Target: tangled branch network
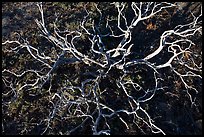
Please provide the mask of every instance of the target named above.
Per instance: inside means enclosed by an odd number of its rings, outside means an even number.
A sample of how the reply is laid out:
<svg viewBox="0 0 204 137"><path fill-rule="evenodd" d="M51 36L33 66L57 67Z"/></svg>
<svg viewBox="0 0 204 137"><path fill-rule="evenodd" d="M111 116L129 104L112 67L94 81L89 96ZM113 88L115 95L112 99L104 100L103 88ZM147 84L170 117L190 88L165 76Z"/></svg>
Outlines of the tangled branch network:
<svg viewBox="0 0 204 137"><path fill-rule="evenodd" d="M117 18L112 18L105 17L104 13L99 4L94 4L98 16L97 21L90 16L91 12L87 9L87 5L84 5L84 16L81 21L79 27L75 30L62 30L57 26L58 16L54 23L52 32L47 27L43 7L43 3L36 3L39 10L41 17L35 21L41 32L41 36L49 41L51 45L44 45L32 46L28 40L17 34L19 40L8 40L2 43L4 52L13 54L14 55L23 53L25 61L28 54L32 60L33 65L21 67L20 69L2 69L2 77L3 85L6 90L2 94L3 97L2 105L7 106L19 98L19 93L26 92L28 96L34 98L39 95L48 95L50 104L48 108L50 114L44 119L40 118L38 125L44 124L41 134L45 134L52 130L53 122L56 119L63 121L70 121L67 125L66 130L63 134L71 134L76 132L85 127L89 128L91 134L96 135L104 134L109 135L114 128L113 119L117 119L117 124L122 125L124 131L134 127L146 134L152 133L165 134L161 127L155 123L153 119L143 105L153 99L156 93L161 91L165 92L168 88L168 85L162 85L166 81L161 77L165 74L165 70L169 70L180 79L189 98L193 107L196 99L191 93L198 93L199 89L189 83L189 79L202 79L202 62L196 59L202 55L194 52L196 45L193 41L194 36L202 36L202 12L198 15L190 13L193 18L189 23L177 25L172 29L166 30L160 34L160 39L147 48L150 50L137 51L137 33L137 29L143 21L150 20L166 10L177 8L176 4L164 2L159 3L155 2L122 3L116 2L109 4L115 8L117 14ZM9 95L12 96L9 100L3 98ZM133 12L129 17L127 11Z"/></svg>

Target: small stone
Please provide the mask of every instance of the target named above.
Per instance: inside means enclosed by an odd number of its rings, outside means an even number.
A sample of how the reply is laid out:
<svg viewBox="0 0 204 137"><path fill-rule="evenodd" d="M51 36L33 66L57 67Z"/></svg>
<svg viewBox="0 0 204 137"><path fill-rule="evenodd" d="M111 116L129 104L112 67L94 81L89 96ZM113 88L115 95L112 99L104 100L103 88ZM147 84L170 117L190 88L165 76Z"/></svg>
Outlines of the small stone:
<svg viewBox="0 0 204 137"><path fill-rule="evenodd" d="M196 122L196 127L200 130L202 130L202 119L198 120Z"/></svg>

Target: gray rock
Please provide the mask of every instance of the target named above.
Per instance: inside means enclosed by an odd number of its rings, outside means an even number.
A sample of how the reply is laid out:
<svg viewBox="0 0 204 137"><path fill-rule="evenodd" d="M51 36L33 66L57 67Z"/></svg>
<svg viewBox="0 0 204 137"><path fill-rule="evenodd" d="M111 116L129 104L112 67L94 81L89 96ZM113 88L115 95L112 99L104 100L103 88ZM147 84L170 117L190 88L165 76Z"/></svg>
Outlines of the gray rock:
<svg viewBox="0 0 204 137"><path fill-rule="evenodd" d="M8 25L10 21L10 17L9 16L6 16L2 17L2 28L8 26Z"/></svg>

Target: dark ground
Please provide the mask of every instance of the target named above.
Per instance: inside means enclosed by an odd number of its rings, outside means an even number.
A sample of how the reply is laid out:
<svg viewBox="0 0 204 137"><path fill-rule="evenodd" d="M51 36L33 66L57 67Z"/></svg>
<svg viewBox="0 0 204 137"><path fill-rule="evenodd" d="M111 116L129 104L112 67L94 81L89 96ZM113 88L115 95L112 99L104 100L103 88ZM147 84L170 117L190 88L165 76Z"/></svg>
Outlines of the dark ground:
<svg viewBox="0 0 204 137"><path fill-rule="evenodd" d="M198 135L202 134L202 84L197 83L194 85L198 87L199 93L194 97L198 97L196 101L197 106L191 106L188 96L183 91L183 87L180 80L167 69L163 77L165 80L164 84L170 87L165 91L157 92L154 98L146 104L143 104L148 111L150 115L155 121L155 122L166 134L181 135ZM29 96L24 92L18 93L18 97L8 107L2 103L2 120L4 127L2 134L10 135L23 134L40 134L42 131L42 127L45 127L44 123L37 125L35 124L40 122L40 119L46 118L49 113L50 104L49 103L49 95L47 94L40 96L36 99L29 98ZM23 37L28 39L33 45L37 45L41 43L46 44L48 43L37 35L40 33L34 20L35 18L39 18L39 13L36 6L33 6L33 3L22 2L18 3L12 3L2 2L2 41L14 38L14 32L19 32ZM158 42L161 34L167 29L171 29L182 21L187 21L189 16L188 11L194 8L198 3L192 3L186 6L184 2L180 4L184 7L180 14L173 15L163 14L164 19L156 20L155 24L157 25L155 29L142 25L135 33L140 32L139 36L134 39L139 43L143 43L146 42L146 46L138 44L138 52L148 50L148 46L153 42ZM75 3L69 4L46 2L48 3L44 3L45 15L47 17L46 22L50 29L54 20L53 11L56 11L60 13L60 25L65 26L71 29L77 28L76 27L83 15L80 11L84 3L82 2L77 4ZM4 52L4 47L2 47L2 69L19 69L22 67L29 66L29 62L21 61L23 59L22 55L13 56L13 55ZM113 129L112 134L141 134L134 127L127 131L122 131L123 127L117 123L117 119L111 123L116 127ZM61 122L55 121L52 126L54 129L47 134L59 134L59 132L64 133L67 129L63 127L69 126L67 121ZM89 134L90 127L87 126L79 132L73 134ZM197 38L197 44L201 46L197 50L198 53L202 48L201 38ZM81 69L74 69L77 67L71 67L76 73L83 70L86 66L81 66ZM141 74L144 81L148 79L148 72L146 72ZM110 12L114 15L115 13L107 6L103 6L107 9L107 13ZM11 100L11 97L2 95L3 100ZM8 90L3 84L2 90L4 91ZM144 55L137 54L139 57L143 57ZM89 9L91 10L92 4L90 3ZM114 98L115 94L108 96ZM32 59L26 58L31 61L30 64L32 64ZM114 80L115 72L112 72ZM107 97L106 101L112 100ZM110 89L112 85L110 81ZM56 92L54 88L52 92ZM93 14L96 18L98 16ZM197 12L195 8L194 12ZM67 68L62 68L63 70ZM57 89L57 84L55 88Z"/></svg>

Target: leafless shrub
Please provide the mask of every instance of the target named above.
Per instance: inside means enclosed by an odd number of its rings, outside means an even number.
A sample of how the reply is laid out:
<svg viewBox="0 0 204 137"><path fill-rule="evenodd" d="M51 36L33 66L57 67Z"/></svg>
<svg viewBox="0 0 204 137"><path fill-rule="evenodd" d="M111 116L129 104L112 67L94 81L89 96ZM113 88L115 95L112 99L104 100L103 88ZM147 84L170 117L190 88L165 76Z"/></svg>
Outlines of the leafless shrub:
<svg viewBox="0 0 204 137"><path fill-rule="evenodd" d="M168 68L175 75L179 77L192 104L195 105L195 99L190 92L198 93L199 89L191 83L191 79L202 79L202 58L200 59L202 53L194 52L197 46L192 39L196 36L202 36L202 12L196 17L192 12L193 20L186 24L181 24L171 29L162 32L159 43L151 46L150 51L143 52L143 57L137 57L133 56L137 45L134 41L136 35L133 35L134 30L138 27L139 23L152 18L165 10L176 8L176 4L164 2L159 3L155 2L122 3L116 2L110 3L117 11L117 19L104 18L104 11L100 8L100 4L94 4L99 17L97 21L90 17L90 13L84 4L84 16L78 28L74 31L68 30L62 30L57 26L58 16L53 24L53 33L47 28L46 19L44 15L43 3L36 4L42 17L35 20L41 32L41 36L47 39L53 46L41 45L35 47L30 44L28 40L17 34L18 40L8 40L2 43L4 52L18 57L16 62L20 61L19 57L30 60L32 65L12 69L8 68L3 69L2 76L4 90L2 94L3 98L3 106L7 106L18 98L20 92L27 92L28 97L32 98L49 93L49 101L51 105L49 114L46 119L42 119L38 125L45 123L47 125L40 134L44 134L48 131L53 129L53 121L68 121L67 131L62 134L70 134L77 131L88 123L91 127L92 135L111 134L112 126L110 120L116 118L125 127L124 130L129 129L131 124L135 125L143 133L158 133L165 134L160 125L156 125L148 112L142 105L154 98L155 93L161 90L165 91L169 87L163 86L162 71ZM127 10L131 10L134 17L128 17ZM144 131L144 125L149 131ZM143 81L148 77L150 81ZM153 27L148 25L147 30ZM56 92L51 91L54 87ZM11 96L7 100L6 96ZM145 79L142 77L146 74ZM170 56L166 57L167 53ZM71 123L72 119L75 122ZM4 126L2 121L2 128Z"/></svg>

